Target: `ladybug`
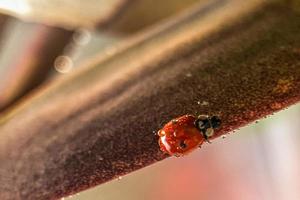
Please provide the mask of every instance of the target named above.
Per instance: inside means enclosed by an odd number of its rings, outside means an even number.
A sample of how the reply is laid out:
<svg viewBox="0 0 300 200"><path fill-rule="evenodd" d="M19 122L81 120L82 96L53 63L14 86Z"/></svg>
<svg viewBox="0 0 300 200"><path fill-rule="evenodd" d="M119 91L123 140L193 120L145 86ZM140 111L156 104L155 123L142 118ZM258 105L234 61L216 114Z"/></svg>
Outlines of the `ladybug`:
<svg viewBox="0 0 300 200"><path fill-rule="evenodd" d="M159 140L158 142L161 150L166 153L179 157L187 154L197 148L201 146L205 141L209 143L209 138L214 135L214 129L218 128L221 124L221 120L216 116L208 117L210 116L202 115L196 117L192 115L185 115L172 120L165 125L162 129L158 131Z"/></svg>

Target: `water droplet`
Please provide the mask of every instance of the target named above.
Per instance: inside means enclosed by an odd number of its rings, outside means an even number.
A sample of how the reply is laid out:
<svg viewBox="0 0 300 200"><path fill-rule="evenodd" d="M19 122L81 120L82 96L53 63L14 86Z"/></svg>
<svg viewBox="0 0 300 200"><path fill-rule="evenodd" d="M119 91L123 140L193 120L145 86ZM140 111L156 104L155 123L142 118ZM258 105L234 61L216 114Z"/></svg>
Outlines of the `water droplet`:
<svg viewBox="0 0 300 200"><path fill-rule="evenodd" d="M171 122L173 123L171 124L177 124L178 122L178 120L177 119L173 119Z"/></svg>
<svg viewBox="0 0 300 200"><path fill-rule="evenodd" d="M174 138L175 137L180 137L182 134L179 133L181 132L175 131L173 133Z"/></svg>
<svg viewBox="0 0 300 200"><path fill-rule="evenodd" d="M120 176L116 179L121 180L122 178L122 176Z"/></svg>
<svg viewBox="0 0 300 200"><path fill-rule="evenodd" d="M165 131L163 130L159 130L161 131L158 131L157 135L161 137L165 136Z"/></svg>
<svg viewBox="0 0 300 200"><path fill-rule="evenodd" d="M186 77L192 77L192 74L190 72L186 74Z"/></svg>
<svg viewBox="0 0 300 200"><path fill-rule="evenodd" d="M102 161L103 160L105 159L101 156L98 156L98 160Z"/></svg>
<svg viewBox="0 0 300 200"><path fill-rule="evenodd" d="M198 101L197 104L203 106L208 106L209 104L209 102L205 101L200 102L202 101Z"/></svg>
<svg viewBox="0 0 300 200"><path fill-rule="evenodd" d="M65 56L61 55L63 56L58 56L55 60L54 64L55 70L59 72L60 73L64 73L62 74L68 73L72 70L73 66L73 62L71 58L67 56Z"/></svg>

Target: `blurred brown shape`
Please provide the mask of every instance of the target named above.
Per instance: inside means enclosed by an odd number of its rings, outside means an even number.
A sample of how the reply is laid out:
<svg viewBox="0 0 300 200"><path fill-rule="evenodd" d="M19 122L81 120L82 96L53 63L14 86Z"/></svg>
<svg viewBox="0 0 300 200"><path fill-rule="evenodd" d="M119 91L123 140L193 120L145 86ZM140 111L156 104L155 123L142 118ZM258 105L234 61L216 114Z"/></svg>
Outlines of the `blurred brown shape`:
<svg viewBox="0 0 300 200"><path fill-rule="evenodd" d="M0 2L0 11L11 15L16 16L24 20L28 20L36 22L43 23L51 25L60 26L69 28L80 27L93 27L97 23L108 18L116 12L118 12L118 9L128 0L88 0L90 1L74 0L71 1L67 0L53 0L49 1L33 0L5 0Z"/></svg>
<svg viewBox="0 0 300 200"><path fill-rule="evenodd" d="M5 15L0 14L0 54L3 50L3 43L4 43L3 39L3 35L5 32L5 27L7 23L9 17ZM1 66L0 68L0 74L1 72Z"/></svg>
<svg viewBox="0 0 300 200"><path fill-rule="evenodd" d="M0 14L0 39L1 37L1 36L4 30L4 27L7 21L8 17L5 15ZM0 40L0 46L1 44L1 38Z"/></svg>
<svg viewBox="0 0 300 200"><path fill-rule="evenodd" d="M120 11L107 20L99 24L99 28L105 29L116 33L123 34L129 34L137 32L160 21L187 9L190 8L197 3L204 1L202 0L184 0L186 1L178 0L162 0L164 1L156 0L133 0L126 3Z"/></svg>
<svg viewBox="0 0 300 200"><path fill-rule="evenodd" d="M55 58L62 53L64 48L71 38L73 33L70 31L38 24L26 23L20 21L16 19L11 18L8 19L6 24L3 28L2 41L0 59L1 68L0 79L0 111L1 111L31 90L43 82L49 76L49 72L53 71L53 66Z"/></svg>
<svg viewBox="0 0 300 200"><path fill-rule="evenodd" d="M30 0L25 0L22 2L15 0L10 0L9 5L19 4L19 6L10 6L5 2L0 2L0 11L11 14L20 18L46 24L58 26L66 28L93 28L97 26L101 28L101 29L106 28L118 34L126 34L133 33L140 30L161 20L171 16L203 0L162 0L164 1L156 0L88 0L90 1L74 0L70 1L66 0L54 0L50 1Z"/></svg>
<svg viewBox="0 0 300 200"><path fill-rule="evenodd" d="M193 10L190 14L178 17L173 21L137 37L115 51L114 55L108 55L94 62L89 67L55 83L31 98L2 118L0 130L0 199L53 199L76 193L80 191L116 178L168 157L159 150L155 133L163 124L175 117L187 114L216 114L222 119L223 124L217 134L219 136L300 101L300 56L297 50L300 48L300 14L286 4L279 2L252 0L247 1L233 0L216 0ZM207 102L205 106L198 105L198 101Z"/></svg>

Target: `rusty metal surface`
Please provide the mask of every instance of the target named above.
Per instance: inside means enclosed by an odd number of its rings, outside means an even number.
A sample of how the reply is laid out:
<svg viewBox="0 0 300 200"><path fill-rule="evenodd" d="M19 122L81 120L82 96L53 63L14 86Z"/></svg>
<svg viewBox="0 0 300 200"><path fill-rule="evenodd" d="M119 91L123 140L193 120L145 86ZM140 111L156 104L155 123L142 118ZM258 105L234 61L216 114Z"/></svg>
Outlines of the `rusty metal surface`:
<svg viewBox="0 0 300 200"><path fill-rule="evenodd" d="M217 0L198 9L174 23L159 27L154 31L147 33L113 54L95 61L85 69L42 90L33 97L0 120L0 199L53 199L75 193L126 174L168 157L159 150L155 132L171 119L184 114L217 114L224 122L217 134L217 137L245 125L257 119L273 113L299 101L300 87L300 14L285 4L257 1ZM204 101L208 102L205 106L200 103Z"/></svg>

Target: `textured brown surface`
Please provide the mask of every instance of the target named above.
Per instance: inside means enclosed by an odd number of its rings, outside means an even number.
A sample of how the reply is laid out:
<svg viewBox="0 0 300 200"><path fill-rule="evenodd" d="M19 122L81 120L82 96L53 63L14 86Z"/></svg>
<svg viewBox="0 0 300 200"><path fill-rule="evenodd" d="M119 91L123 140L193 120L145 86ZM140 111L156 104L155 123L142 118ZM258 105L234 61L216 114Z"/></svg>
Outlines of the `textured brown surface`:
<svg viewBox="0 0 300 200"><path fill-rule="evenodd" d="M218 135L227 133L257 119L296 103L300 98L300 15L284 5L268 3L264 5L254 0L244 2L237 0L227 1L219 0L205 6L173 25L136 40L124 50L117 51L114 55L95 62L91 67L55 84L40 93L0 120L0 199L51 199L65 196L113 179L168 157L159 150L155 132L172 118L186 114L216 114L224 121ZM204 100L209 104L203 105Z"/></svg>

